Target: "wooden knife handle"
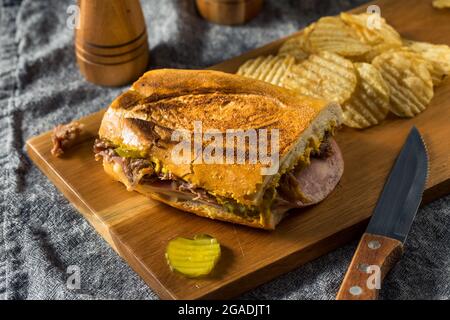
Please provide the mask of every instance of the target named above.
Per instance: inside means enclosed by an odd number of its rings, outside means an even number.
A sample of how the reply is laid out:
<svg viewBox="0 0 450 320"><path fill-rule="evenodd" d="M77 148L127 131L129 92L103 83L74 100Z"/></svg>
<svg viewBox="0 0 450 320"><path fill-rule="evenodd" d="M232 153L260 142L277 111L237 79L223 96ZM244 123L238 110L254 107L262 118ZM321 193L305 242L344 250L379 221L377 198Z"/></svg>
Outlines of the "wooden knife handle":
<svg viewBox="0 0 450 320"><path fill-rule="evenodd" d="M403 245L401 241L386 237L365 233L362 237L348 269L336 298L338 300L373 300L377 299L382 280L399 259L403 252Z"/></svg>

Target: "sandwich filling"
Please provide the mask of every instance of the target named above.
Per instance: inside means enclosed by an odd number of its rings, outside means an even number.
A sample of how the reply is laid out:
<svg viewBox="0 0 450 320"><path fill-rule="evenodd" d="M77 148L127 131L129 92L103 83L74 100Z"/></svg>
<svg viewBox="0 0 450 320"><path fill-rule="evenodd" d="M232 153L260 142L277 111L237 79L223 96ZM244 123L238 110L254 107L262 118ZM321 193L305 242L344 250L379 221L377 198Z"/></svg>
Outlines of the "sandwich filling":
<svg viewBox="0 0 450 320"><path fill-rule="evenodd" d="M246 206L233 199L214 195L202 188L177 177L165 168L158 159L150 159L135 151L122 148L104 139L96 139L94 146L94 151L97 160L102 159L112 164L114 170L120 170L128 180L126 185L129 190L133 190L136 185L144 183L148 189L162 197L177 201L192 201L209 206L213 206L230 213L249 219L265 218L267 214L282 214L291 209L315 204L323 200L335 187L343 174L343 161L341 153L336 143L329 134L325 134L320 144L305 150L305 154L301 157L295 167L282 175L277 185L271 187L265 192L261 206Z"/></svg>

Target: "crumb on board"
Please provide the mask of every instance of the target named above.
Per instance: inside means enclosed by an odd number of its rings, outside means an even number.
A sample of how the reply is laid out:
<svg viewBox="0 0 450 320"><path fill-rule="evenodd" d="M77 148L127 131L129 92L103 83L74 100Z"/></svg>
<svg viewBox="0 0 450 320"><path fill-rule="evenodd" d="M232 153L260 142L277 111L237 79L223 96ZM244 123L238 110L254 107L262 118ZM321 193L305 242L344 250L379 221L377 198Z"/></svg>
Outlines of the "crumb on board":
<svg viewBox="0 0 450 320"><path fill-rule="evenodd" d="M51 154L56 157L59 157L63 155L65 151L73 145L81 135L84 125L78 122L72 122L67 124L61 124L55 127L51 136L53 147L51 150Z"/></svg>

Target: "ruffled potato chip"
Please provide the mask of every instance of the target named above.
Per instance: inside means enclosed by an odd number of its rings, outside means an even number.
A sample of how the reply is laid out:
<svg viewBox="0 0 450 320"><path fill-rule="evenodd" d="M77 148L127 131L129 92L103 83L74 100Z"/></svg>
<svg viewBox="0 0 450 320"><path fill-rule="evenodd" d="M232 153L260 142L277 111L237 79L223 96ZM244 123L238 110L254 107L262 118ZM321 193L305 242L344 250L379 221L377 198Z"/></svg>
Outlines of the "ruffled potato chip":
<svg viewBox="0 0 450 320"><path fill-rule="evenodd" d="M426 109L434 94L432 78L428 69L429 67L428 63L423 60L416 57L408 52L400 50L396 51L390 51L382 54L374 59L373 64L380 72L383 78L386 82L390 90L390 98L389 109L395 114L401 117L412 117L420 113Z"/></svg>
<svg viewBox="0 0 450 320"><path fill-rule="evenodd" d="M356 72L352 62L334 53L324 51L317 54L313 54L301 63L293 65L288 72L281 84L285 87L296 91L301 94L337 102L341 104L348 100L355 89L357 82Z"/></svg>
<svg viewBox="0 0 450 320"><path fill-rule="evenodd" d="M295 62L295 58L289 55L283 56L262 56L255 59L248 60L241 66L237 72L237 74L251 78L267 82L276 85L280 86L289 69L292 67Z"/></svg>
<svg viewBox="0 0 450 320"><path fill-rule="evenodd" d="M341 20L346 24L354 29L360 37L363 42L370 45L376 45L382 43L387 43L394 44L398 46L402 46L402 40L398 32L391 26L381 16L377 17L373 15L365 13L361 14L357 14L341 13L340 16Z"/></svg>
<svg viewBox="0 0 450 320"><path fill-rule="evenodd" d="M350 99L342 105L343 111L344 124L350 127L361 129L376 125L386 118L389 111L390 90L380 73L375 67L367 63L355 63L358 79L358 83L354 92Z"/></svg>
<svg viewBox="0 0 450 320"><path fill-rule="evenodd" d="M300 62L306 59L309 55L309 54L305 49L305 37L302 35L286 40L279 49L278 54L278 56L292 56L299 62Z"/></svg>
<svg viewBox="0 0 450 320"><path fill-rule="evenodd" d="M312 53L318 53L322 51L326 51L335 53L345 57L349 57L358 59L366 54L371 50L370 46L362 42L359 36L352 28L348 26L338 17L324 17L317 21L313 28L310 31L305 40L305 50Z"/></svg>
<svg viewBox="0 0 450 320"><path fill-rule="evenodd" d="M420 42L405 40L404 41L405 46L412 51L420 55L424 59L429 62L431 66L430 66L429 70L432 76L434 85L439 85L450 73L450 47L446 45L440 45L432 44L424 42Z"/></svg>
<svg viewBox="0 0 450 320"><path fill-rule="evenodd" d="M386 22L384 18L368 14L357 14L359 15L345 13L341 13L340 17L342 21L354 30L358 35L360 40L364 43L371 46L371 48L366 54L363 60L370 62L378 55L389 50L403 46L402 45L402 40L398 32Z"/></svg>
<svg viewBox="0 0 450 320"><path fill-rule="evenodd" d="M312 23L312 24L306 27L300 34L293 37L285 41L281 46L278 51L278 56L284 56L288 55L296 58L297 62L303 61L305 59L309 56L310 52L306 45L307 38L314 27L316 23Z"/></svg>

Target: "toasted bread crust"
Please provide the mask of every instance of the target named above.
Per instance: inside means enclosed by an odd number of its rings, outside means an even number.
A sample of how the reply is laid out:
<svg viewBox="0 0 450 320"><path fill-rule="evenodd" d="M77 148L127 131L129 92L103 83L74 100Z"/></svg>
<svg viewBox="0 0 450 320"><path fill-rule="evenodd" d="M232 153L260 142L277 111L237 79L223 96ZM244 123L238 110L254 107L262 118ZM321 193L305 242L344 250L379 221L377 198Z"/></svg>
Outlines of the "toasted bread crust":
<svg viewBox="0 0 450 320"><path fill-rule="evenodd" d="M182 70L163 69L148 72L133 84L132 88L117 98L111 105L104 117L99 132L99 136L119 145L147 152L149 156L157 159L173 174L214 194L231 198L245 205L260 205L265 187L275 184L280 175L266 176L261 175L262 166L259 162L255 164L176 164L170 154L177 142L170 141L173 130L182 129L192 131L194 121L202 121L203 132L209 129L217 129L223 132L228 129L280 129L279 147L280 171L285 171L295 165L303 151L299 146L300 141L306 146L310 137L302 136L305 131L312 131L308 134L319 138L328 127L340 125L339 106L320 100L300 96L286 89L263 82L235 75L214 71ZM320 118L320 123L311 130L312 124Z"/></svg>

